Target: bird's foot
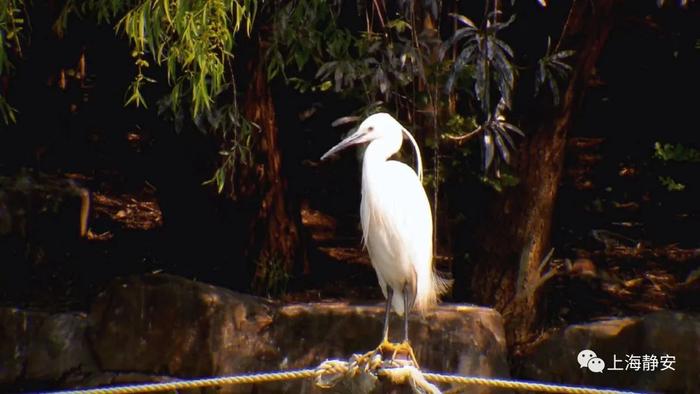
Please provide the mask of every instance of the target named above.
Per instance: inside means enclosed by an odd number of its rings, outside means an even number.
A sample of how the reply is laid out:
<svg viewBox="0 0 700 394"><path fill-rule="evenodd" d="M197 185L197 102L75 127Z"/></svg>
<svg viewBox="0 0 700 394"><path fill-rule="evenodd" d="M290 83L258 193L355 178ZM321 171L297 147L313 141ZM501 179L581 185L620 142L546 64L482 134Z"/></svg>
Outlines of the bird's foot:
<svg viewBox="0 0 700 394"><path fill-rule="evenodd" d="M364 354L354 356L354 363L357 365L362 365L371 369L377 367L382 363L388 363L397 366L403 366L410 364L419 369L415 354L409 341L404 341L400 343L393 343L385 339L374 349Z"/></svg>
<svg viewBox="0 0 700 394"><path fill-rule="evenodd" d="M353 364L359 367L360 366L366 370L369 369L374 370L378 368L381 364L387 349L391 348L396 345L394 345L386 339L382 341L378 347L364 354L360 355L353 355Z"/></svg>
<svg viewBox="0 0 700 394"><path fill-rule="evenodd" d="M411 362L415 368L419 368L419 365L416 359L415 354L409 341L405 340L400 343L395 345L394 353L392 355L392 360L397 359L397 355L399 360L407 360Z"/></svg>
<svg viewBox="0 0 700 394"><path fill-rule="evenodd" d="M393 363L403 364L407 362L411 363L418 369L418 364L413 350L408 340L400 343L392 343L385 339L381 342L377 348L366 355L370 358L378 354L381 356L382 360L386 360Z"/></svg>

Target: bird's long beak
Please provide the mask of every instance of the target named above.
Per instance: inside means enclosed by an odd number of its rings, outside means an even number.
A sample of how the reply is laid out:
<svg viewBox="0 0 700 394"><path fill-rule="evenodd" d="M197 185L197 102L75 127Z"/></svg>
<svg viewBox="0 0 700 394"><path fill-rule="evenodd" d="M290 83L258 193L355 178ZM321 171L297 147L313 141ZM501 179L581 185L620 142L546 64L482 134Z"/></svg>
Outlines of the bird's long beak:
<svg viewBox="0 0 700 394"><path fill-rule="evenodd" d="M324 160L338 152L344 149L353 145L359 144L367 141L367 133L363 131L358 130L346 138L326 152L321 158L321 160Z"/></svg>

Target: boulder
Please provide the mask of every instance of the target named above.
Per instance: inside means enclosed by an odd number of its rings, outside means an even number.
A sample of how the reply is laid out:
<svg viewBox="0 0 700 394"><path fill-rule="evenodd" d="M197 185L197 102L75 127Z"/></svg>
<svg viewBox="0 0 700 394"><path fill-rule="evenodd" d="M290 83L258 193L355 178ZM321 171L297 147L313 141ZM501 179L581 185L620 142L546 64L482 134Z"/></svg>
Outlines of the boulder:
<svg viewBox="0 0 700 394"><path fill-rule="evenodd" d="M354 354L363 354L375 348L380 342L384 315L383 303L372 305L358 305L340 302L282 305L260 298L173 276L160 274L118 279L97 297L88 316L73 314L46 315L28 312L4 310L0 317L3 321L0 331L4 340L0 344L0 377L14 389L91 387L110 384L162 381L175 378L207 377L257 372L314 368L327 359L347 360ZM410 320L410 336L416 356L423 370L482 376L508 377L505 339L501 315L491 309L460 305L442 305L424 316L412 314ZM309 379L269 384L228 386L201 389L196 392L259 393L302 393L319 392ZM403 324L399 317L392 315L390 337L396 343L402 339ZM33 386L32 381L53 381L51 385ZM480 393L495 392L476 386L471 392Z"/></svg>
<svg viewBox="0 0 700 394"><path fill-rule="evenodd" d="M0 308L0 383L7 384L23 378L23 373L27 360L28 347L36 335L42 322L46 318L47 314L24 311L12 308Z"/></svg>
<svg viewBox="0 0 700 394"><path fill-rule="evenodd" d="M415 354L422 370L428 371L488 377L509 377L506 355L506 344L501 315L493 309L460 305L443 305L423 316L412 314L409 321L409 333ZM315 303L284 306L280 308L273 327L273 339L284 355L278 368L298 369L317 365L327 359L347 360L351 354L361 354L375 348L381 340L384 311L384 306L353 305L346 303ZM403 339L403 321L393 313L390 323L390 339L396 343ZM303 392L312 391L310 381L300 383L295 382L282 386L285 392ZM472 392L491 392L482 388ZM298 383L300 388L293 389Z"/></svg>
<svg viewBox="0 0 700 394"><path fill-rule="evenodd" d="M79 374L97 370L86 336L87 319L85 315L80 313L60 313L51 315L46 313L26 311L10 308L0 308L0 315L0 364L0 384L8 385L18 381L49 382L59 381L69 374Z"/></svg>
<svg viewBox="0 0 700 394"><path fill-rule="evenodd" d="M25 378L46 381L58 381L70 374L74 375L96 371L97 367L86 337L87 319L85 314L79 313L61 313L48 316L44 320L28 348Z"/></svg>
<svg viewBox="0 0 700 394"><path fill-rule="evenodd" d="M612 319L586 324L572 325L556 333L536 346L534 352L524 360L522 375L528 379L571 384L601 386L646 391L673 393L690 393L700 386L700 366L697 359L700 354L700 315L677 312L663 311L636 318ZM606 364L602 372L596 373L585 366L581 367L577 359L578 353L589 348ZM666 361L674 371L662 362L662 356Z"/></svg>
<svg viewBox="0 0 700 394"><path fill-rule="evenodd" d="M224 289L167 275L151 275L124 279L111 286L97 298L90 315L91 326L90 335L95 353L103 370L114 372L128 372L186 377L216 376L248 372L311 368L328 359L348 360L353 353L364 353L376 347L381 339L384 310L383 306L354 305L341 302L286 305L280 306L264 299L237 293ZM458 305L444 305L422 317L411 315L410 333L418 360L426 370L485 376L507 377L506 345L501 315L492 309ZM293 393L314 391L309 381L296 381L287 383L265 384L254 389L250 386L230 386L223 389L227 392ZM401 341L403 324L398 317L392 316L390 336L394 341Z"/></svg>
<svg viewBox="0 0 700 394"><path fill-rule="evenodd" d="M190 377L225 375L263 369L276 357L277 351L271 342L268 328L272 321L272 304L263 299L233 292L225 289L169 275L148 275L117 280L98 296L91 310L89 336L93 345L93 350L102 369L111 372L138 372L150 374Z"/></svg>

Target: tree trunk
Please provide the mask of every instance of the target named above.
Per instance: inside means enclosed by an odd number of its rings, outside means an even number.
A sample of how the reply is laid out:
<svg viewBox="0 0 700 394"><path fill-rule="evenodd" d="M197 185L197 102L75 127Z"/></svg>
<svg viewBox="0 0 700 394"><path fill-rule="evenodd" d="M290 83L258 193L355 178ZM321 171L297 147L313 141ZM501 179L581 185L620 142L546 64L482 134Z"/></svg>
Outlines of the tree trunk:
<svg viewBox="0 0 700 394"><path fill-rule="evenodd" d="M519 148L516 173L520 180L518 185L496 196L485 222L489 224L477 236L477 249L467 284L471 289L476 302L493 306L503 313L506 319L509 343L516 345L524 343L533 332L538 321L536 292L542 274L540 265L550 250L551 222L562 171L567 133L571 126L573 117L583 98L587 81L591 76L612 25L614 7L620 0L574 0L560 40L559 49L576 49L574 69L559 107L538 119L528 118L524 123L536 126Z"/></svg>
<svg viewBox="0 0 700 394"><path fill-rule="evenodd" d="M244 183L241 188L242 199L249 215L248 245L246 252L247 260L255 264L253 286L256 291L264 293L284 293L290 275L306 261L302 246L300 233L301 221L299 206L297 200L287 195L287 183L282 172L283 157L279 142L274 103L268 82L264 60L264 43L260 40L257 45L257 54L253 56L251 77L245 97L244 114L247 119L257 125L259 129L255 134L253 145L254 153L252 166L241 172Z"/></svg>

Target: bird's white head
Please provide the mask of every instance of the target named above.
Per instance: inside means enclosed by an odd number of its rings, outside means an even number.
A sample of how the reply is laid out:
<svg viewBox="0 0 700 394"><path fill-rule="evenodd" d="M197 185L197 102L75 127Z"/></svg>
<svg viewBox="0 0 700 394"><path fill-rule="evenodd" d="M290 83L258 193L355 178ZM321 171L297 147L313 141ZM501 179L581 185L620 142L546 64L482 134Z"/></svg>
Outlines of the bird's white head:
<svg viewBox="0 0 700 394"><path fill-rule="evenodd" d="M417 159L417 173L422 180L422 162L419 148L414 138L397 120L387 113L376 113L366 118L360 125L355 132L333 147L322 156L320 160L324 160L332 155L348 147L359 144L375 141L381 144L381 149L387 159L392 155L399 151L404 135L408 138L414 147Z"/></svg>

